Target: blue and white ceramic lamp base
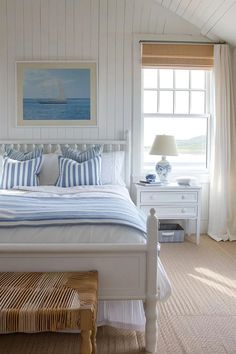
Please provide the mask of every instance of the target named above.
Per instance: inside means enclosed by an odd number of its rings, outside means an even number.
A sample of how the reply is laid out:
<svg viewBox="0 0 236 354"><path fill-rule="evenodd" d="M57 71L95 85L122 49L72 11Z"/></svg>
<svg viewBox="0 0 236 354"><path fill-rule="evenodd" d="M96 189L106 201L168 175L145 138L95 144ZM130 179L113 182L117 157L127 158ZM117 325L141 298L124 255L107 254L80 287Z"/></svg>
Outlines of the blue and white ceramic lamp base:
<svg viewBox="0 0 236 354"><path fill-rule="evenodd" d="M159 178L161 183L163 184L167 184L168 182L167 176L171 171L171 166L169 162L167 161L165 156L162 156L162 160L157 163L156 166L156 172Z"/></svg>

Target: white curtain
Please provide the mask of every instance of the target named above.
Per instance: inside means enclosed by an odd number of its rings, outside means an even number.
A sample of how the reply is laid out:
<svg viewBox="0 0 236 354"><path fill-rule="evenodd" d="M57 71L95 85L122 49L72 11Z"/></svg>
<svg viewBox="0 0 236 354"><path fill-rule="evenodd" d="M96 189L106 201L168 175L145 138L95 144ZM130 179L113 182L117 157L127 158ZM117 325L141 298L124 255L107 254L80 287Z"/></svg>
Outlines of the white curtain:
<svg viewBox="0 0 236 354"><path fill-rule="evenodd" d="M236 163L235 158L236 154L235 139L235 116L232 74L231 53L228 45L214 45L214 73L215 99L215 118L212 155L211 158L212 163L211 168L209 208L209 217L208 234L217 241L224 240L236 240L236 215L235 211L236 197L236 176L235 169Z"/></svg>

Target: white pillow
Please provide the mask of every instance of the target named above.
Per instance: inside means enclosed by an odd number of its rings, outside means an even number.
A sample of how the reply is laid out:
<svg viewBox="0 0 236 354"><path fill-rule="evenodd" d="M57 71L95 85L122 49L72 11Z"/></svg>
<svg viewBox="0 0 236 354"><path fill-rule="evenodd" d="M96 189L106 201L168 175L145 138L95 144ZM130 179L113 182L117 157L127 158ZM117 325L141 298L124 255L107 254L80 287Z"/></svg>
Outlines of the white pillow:
<svg viewBox="0 0 236 354"><path fill-rule="evenodd" d="M42 185L54 185L58 178L59 174L58 154L56 153L51 153L47 154L43 154L43 163L40 174L39 175L39 184Z"/></svg>
<svg viewBox="0 0 236 354"><path fill-rule="evenodd" d="M101 164L101 184L116 184L120 185L125 186L124 177L124 165L125 151L116 151L114 152L103 152L101 156L102 157ZM58 179L59 173L58 156L60 155L57 153L52 153L48 154L43 154L43 163L39 177L39 185L54 185Z"/></svg>
<svg viewBox="0 0 236 354"><path fill-rule="evenodd" d="M120 185L125 186L124 177L124 162L125 152L123 151L117 151L113 152L106 152L102 153L101 170L101 181L103 185L106 184L116 184Z"/></svg>

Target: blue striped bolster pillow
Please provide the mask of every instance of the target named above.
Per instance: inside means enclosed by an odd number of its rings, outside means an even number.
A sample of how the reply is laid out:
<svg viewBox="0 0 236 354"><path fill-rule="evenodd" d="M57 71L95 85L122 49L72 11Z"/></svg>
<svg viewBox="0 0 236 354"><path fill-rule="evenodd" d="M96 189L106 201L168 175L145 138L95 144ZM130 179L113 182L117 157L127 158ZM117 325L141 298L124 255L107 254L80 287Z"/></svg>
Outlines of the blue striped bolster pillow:
<svg viewBox="0 0 236 354"><path fill-rule="evenodd" d="M8 189L19 186L38 186L38 175L40 171L42 164L43 158L41 156L34 159L22 161L13 160L7 157L4 158L3 165L3 170L1 182L0 187L2 189Z"/></svg>
<svg viewBox="0 0 236 354"><path fill-rule="evenodd" d="M102 145L95 145L95 146L89 149L84 151L80 151L72 148L68 146L62 146L61 150L62 152L62 156L76 161L80 163L81 163L88 160L93 158L101 154L102 152Z"/></svg>
<svg viewBox="0 0 236 354"><path fill-rule="evenodd" d="M59 176L55 186L64 187L70 187L82 185L101 185L101 156L99 155L82 163L79 163L71 159L65 158L63 156L59 156Z"/></svg>
<svg viewBox="0 0 236 354"><path fill-rule="evenodd" d="M14 160L20 161L24 161L29 160L42 156L43 152L43 148L41 147L36 147L36 148L29 152L24 152L16 150L12 148L6 148L4 155L4 157L8 157Z"/></svg>

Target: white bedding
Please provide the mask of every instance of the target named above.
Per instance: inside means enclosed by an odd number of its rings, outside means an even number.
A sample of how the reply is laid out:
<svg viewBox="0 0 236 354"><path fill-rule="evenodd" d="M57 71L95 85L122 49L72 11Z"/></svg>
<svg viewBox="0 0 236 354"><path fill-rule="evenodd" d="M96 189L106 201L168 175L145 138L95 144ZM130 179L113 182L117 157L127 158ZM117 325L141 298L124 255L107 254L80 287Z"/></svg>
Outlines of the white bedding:
<svg viewBox="0 0 236 354"><path fill-rule="evenodd" d="M59 187L49 185L51 186L34 186L32 187L28 186L20 187L16 187L12 189L5 189L0 190L0 195L9 194L22 195L24 194L32 197L36 196L40 193L41 196L49 197L54 196L54 197L64 195L62 196L75 197L85 197L92 193L101 196L105 197L105 196L109 197L109 195L115 194L122 198L127 199L131 201L128 190L124 186L118 185L88 185L72 187L64 188Z"/></svg>
<svg viewBox="0 0 236 354"><path fill-rule="evenodd" d="M67 224L69 225L33 226L28 226L0 228L0 243L132 243L145 243L145 235L140 231L133 229L133 228L120 225L99 225L75 225ZM26 195L29 197L41 196L46 198L64 196L62 197L69 198L77 197L84 198L93 195L100 197L108 197L115 194L117 196L131 201L128 191L125 187L117 185L108 185L104 186L85 186L66 188L62 188L54 186L24 187L13 190L0 190L0 194L21 195Z"/></svg>
<svg viewBox="0 0 236 354"><path fill-rule="evenodd" d="M80 225L79 227L76 225L62 225L58 226L42 226L32 227L34 226L6 227L0 229L0 244L3 243L123 243L145 243L145 239L140 231L132 229L128 227L115 225Z"/></svg>
<svg viewBox="0 0 236 354"><path fill-rule="evenodd" d="M101 243L146 243L145 235L142 232L127 226L117 225L94 225L74 225L31 226L5 227L0 227L0 244L7 243ZM46 198L55 197L63 195L66 198L80 197L83 198L92 194L97 196L108 197L115 194L121 198L129 199L132 202L126 188L118 185L108 185L104 186L84 186L68 188L62 188L53 186L23 187L13 190L1 190L0 194L19 194L26 195L30 198L39 195ZM142 330L144 329L145 319L143 307L140 301L131 301L110 302L100 302L98 318L100 324L106 324ZM160 300L166 300L169 296L171 292L170 282L159 259L158 271L159 297Z"/></svg>

